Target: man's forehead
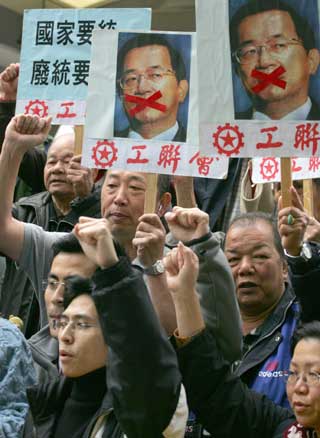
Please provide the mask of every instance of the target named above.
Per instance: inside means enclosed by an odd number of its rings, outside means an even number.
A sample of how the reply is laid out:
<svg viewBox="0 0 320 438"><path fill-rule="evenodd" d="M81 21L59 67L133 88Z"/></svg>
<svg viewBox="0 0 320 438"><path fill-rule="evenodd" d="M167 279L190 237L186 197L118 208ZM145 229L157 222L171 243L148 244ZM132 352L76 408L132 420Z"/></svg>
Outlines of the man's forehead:
<svg viewBox="0 0 320 438"><path fill-rule="evenodd" d="M242 250L255 250L265 248L274 248L274 240L273 231L271 226L268 222L258 220L256 223L247 223L249 224L236 223L230 227L226 235L226 241L225 245L226 251Z"/></svg>
<svg viewBox="0 0 320 438"><path fill-rule="evenodd" d="M136 172L122 171L110 170L112 171L108 171L106 177L106 181L112 179L120 181L126 181L128 182L133 181L137 181L145 184L146 182L146 176L142 173Z"/></svg>
<svg viewBox="0 0 320 438"><path fill-rule="evenodd" d="M98 316L95 304L91 296L87 294L83 294L74 298L68 306L64 311L63 316L74 319L79 319L83 318L88 319L97 319Z"/></svg>
<svg viewBox="0 0 320 438"><path fill-rule="evenodd" d="M292 36L296 35L296 29L291 16L287 11L279 10L269 10L245 17L239 24L238 31L240 44L248 40L250 41L279 36Z"/></svg>
<svg viewBox="0 0 320 438"><path fill-rule="evenodd" d="M153 45L148 45L131 49L125 56L124 61L124 71L131 69L135 69L151 67L159 66L168 67L172 67L170 55L169 51L167 47L162 45L152 44Z"/></svg>
<svg viewBox="0 0 320 438"><path fill-rule="evenodd" d="M65 278L71 275L81 275L87 277L91 276L94 266L92 262L86 255L81 252L76 252L72 253L68 252L59 252L53 259L50 271L50 275Z"/></svg>
<svg viewBox="0 0 320 438"><path fill-rule="evenodd" d="M64 156L73 155L74 153L74 146L75 148L74 140L74 136L71 134L66 134L59 137L55 140L53 142L49 148L47 156L48 156L48 158L55 156Z"/></svg>

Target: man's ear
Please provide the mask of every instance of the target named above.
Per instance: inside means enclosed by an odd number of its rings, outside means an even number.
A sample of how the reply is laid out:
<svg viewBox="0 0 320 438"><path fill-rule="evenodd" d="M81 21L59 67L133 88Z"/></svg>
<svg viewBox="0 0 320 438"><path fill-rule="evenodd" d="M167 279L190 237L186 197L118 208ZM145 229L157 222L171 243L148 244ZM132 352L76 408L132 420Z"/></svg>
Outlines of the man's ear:
<svg viewBox="0 0 320 438"><path fill-rule="evenodd" d="M185 99L186 96L188 92L189 87L188 82L186 79L184 79L180 81L178 85L178 90L179 102L182 103Z"/></svg>
<svg viewBox="0 0 320 438"><path fill-rule="evenodd" d="M318 68L320 61L320 54L318 49L314 48L310 50L309 49L308 56L309 71L311 75L315 74Z"/></svg>
<svg viewBox="0 0 320 438"><path fill-rule="evenodd" d="M168 210L171 206L171 195L169 192L165 192L161 197L159 204L158 213L159 217L162 217Z"/></svg>

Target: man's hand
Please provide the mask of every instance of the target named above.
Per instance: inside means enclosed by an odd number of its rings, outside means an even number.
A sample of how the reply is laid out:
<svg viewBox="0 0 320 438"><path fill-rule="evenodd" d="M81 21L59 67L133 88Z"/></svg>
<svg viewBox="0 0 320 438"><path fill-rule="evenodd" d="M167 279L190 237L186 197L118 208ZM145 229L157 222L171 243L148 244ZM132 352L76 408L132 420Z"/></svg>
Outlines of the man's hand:
<svg viewBox="0 0 320 438"><path fill-rule="evenodd" d="M204 212L197 208L186 209L179 207L174 207L172 212L166 213L165 216L170 230L174 238L179 241L186 242L203 237L205 235L210 231L209 224L209 218L208 214Z"/></svg>
<svg viewBox="0 0 320 438"><path fill-rule="evenodd" d="M10 64L0 75L0 101L16 101L17 89L18 84L19 68L19 64Z"/></svg>
<svg viewBox="0 0 320 438"><path fill-rule="evenodd" d="M304 240L307 241L312 241L320 243L320 223L313 217L309 217L309 222L304 236Z"/></svg>
<svg viewBox="0 0 320 438"><path fill-rule="evenodd" d="M194 292L199 270L199 263L198 258L194 252L190 248L186 247L180 241L177 247L172 250L164 257L163 261L166 271L167 284L171 293L181 295L182 297Z"/></svg>
<svg viewBox="0 0 320 438"><path fill-rule="evenodd" d="M80 198L84 198L90 194L92 190L94 183L95 178L97 174L97 169L92 169L81 166L81 155L73 156L70 161L69 166L67 170L67 178L73 185L75 193L75 196L79 196Z"/></svg>
<svg viewBox="0 0 320 438"><path fill-rule="evenodd" d="M137 227L135 237L132 241L133 246L137 248L137 255L141 264L145 267L151 267L157 260L162 259L163 255L165 239L165 230L158 215L154 214L145 214L139 218L139 223Z"/></svg>
<svg viewBox="0 0 320 438"><path fill-rule="evenodd" d="M291 256L298 256L300 253L306 229L309 222L309 217L305 212L301 201L297 192L293 186L290 189L292 196L292 206L290 207L282 208L282 197L279 198L278 205L278 227L281 238L282 245ZM292 215L293 224L288 224L288 216Z"/></svg>
<svg viewBox="0 0 320 438"><path fill-rule="evenodd" d="M117 263L118 257L114 245L111 234L109 230L105 219L97 219L86 217L80 217L78 222L75 226L73 232L78 239L85 254L90 260L102 269L107 268Z"/></svg>
<svg viewBox="0 0 320 438"><path fill-rule="evenodd" d="M12 118L6 129L3 147L11 149L14 148L24 153L35 146L40 145L47 137L49 133L51 125L51 117L41 118L36 115L17 115Z"/></svg>

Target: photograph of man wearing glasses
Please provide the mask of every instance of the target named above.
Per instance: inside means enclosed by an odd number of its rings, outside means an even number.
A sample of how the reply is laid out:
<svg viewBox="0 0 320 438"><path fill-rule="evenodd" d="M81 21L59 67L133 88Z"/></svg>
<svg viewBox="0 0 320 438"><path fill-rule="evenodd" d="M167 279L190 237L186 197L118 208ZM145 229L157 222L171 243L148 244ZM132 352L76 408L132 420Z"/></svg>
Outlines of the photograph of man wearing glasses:
<svg viewBox="0 0 320 438"><path fill-rule="evenodd" d="M253 1L229 0L230 30L230 38L233 64L236 75L234 75L234 93L235 119L276 120L282 119L293 120L320 120L319 97L319 76L314 79L311 87L311 77L317 73L320 57L318 48L319 40L319 29L317 0L303 0L286 2L279 0L257 0ZM242 96L240 91L241 83L245 90L249 100ZM299 5L300 9L299 15L292 5ZM301 11L307 14L308 19L300 15ZM235 5L240 6L234 13ZM236 76L242 79L240 83Z"/></svg>
<svg viewBox="0 0 320 438"><path fill-rule="evenodd" d="M121 101L121 105L116 102L114 132L114 137L138 139L149 139L170 141L185 142L188 122L188 98L190 67L191 35L179 35L147 34L134 34L121 45L121 39L129 34L121 33L119 35L117 66L117 91ZM187 63L183 58L182 54L189 58ZM123 106L125 117L121 116ZM175 47L180 47L181 51ZM175 46L171 42L175 42Z"/></svg>

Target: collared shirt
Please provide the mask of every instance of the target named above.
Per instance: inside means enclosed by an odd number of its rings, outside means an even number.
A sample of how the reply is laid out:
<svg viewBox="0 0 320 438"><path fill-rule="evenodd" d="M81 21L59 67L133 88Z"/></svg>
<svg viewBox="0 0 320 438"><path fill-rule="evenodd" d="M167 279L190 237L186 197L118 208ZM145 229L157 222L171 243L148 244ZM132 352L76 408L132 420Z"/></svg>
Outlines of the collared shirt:
<svg viewBox="0 0 320 438"><path fill-rule="evenodd" d="M173 139L177 133L179 128L178 122L176 120L176 123L171 127L167 130L163 132L152 138L152 140L160 140L158 141L167 140L173 140ZM128 138L133 139L146 140L137 132L130 129L129 131Z"/></svg>
<svg viewBox="0 0 320 438"><path fill-rule="evenodd" d="M312 105L312 103L310 98L309 96L307 100L304 104L293 111L289 113L280 120L306 120L311 109ZM273 120L265 114L261 112L254 110L253 115L253 120Z"/></svg>

